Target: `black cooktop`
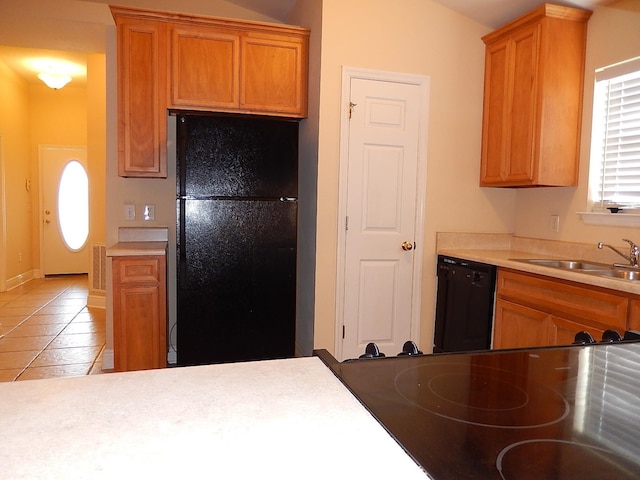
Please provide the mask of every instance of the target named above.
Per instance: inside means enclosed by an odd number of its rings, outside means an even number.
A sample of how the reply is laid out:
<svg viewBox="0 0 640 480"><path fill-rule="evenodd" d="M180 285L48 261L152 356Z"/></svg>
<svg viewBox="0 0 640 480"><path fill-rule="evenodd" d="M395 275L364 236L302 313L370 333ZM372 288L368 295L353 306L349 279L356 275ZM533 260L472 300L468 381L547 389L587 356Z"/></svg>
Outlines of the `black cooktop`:
<svg viewBox="0 0 640 480"><path fill-rule="evenodd" d="M329 365L335 373L414 459L435 479L592 479L640 479L640 343L615 344L468 353L362 359Z"/></svg>

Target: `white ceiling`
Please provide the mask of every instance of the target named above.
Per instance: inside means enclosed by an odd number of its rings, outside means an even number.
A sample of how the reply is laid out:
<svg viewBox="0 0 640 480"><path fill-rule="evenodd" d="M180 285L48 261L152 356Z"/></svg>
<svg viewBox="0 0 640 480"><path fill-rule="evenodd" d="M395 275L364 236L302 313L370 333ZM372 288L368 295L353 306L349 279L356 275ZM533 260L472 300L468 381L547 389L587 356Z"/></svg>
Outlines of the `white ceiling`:
<svg viewBox="0 0 640 480"><path fill-rule="evenodd" d="M490 28L496 28L512 20L541 5L545 1L539 0L432 0L438 3L462 14ZM610 5L618 0L549 0L549 3L592 10L596 6Z"/></svg>
<svg viewBox="0 0 640 480"><path fill-rule="evenodd" d="M105 52L105 26L114 24L107 4L114 4L170 11L179 11L197 14L275 22L285 22L298 0L20 0L0 0L0 59L27 81L33 83L40 82L32 68L25 64L26 59L37 57L56 58L77 64L86 71L86 52ZM541 0L433 0L490 28L495 28L543 3ZM599 5L630 4L640 7L640 0L557 0L553 3L591 9ZM74 75L73 85L79 86L84 85L86 74Z"/></svg>

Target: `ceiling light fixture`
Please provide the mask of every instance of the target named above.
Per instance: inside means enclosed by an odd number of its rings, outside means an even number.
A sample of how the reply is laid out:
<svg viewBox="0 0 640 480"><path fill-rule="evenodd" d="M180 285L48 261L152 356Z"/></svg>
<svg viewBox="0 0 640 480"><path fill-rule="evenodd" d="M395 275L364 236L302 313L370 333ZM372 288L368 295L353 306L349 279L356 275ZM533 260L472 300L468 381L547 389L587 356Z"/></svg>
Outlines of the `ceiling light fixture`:
<svg viewBox="0 0 640 480"><path fill-rule="evenodd" d="M38 78L42 80L47 86L55 90L61 89L68 83L72 80L71 76L66 74L62 74L46 72L41 72L43 73L38 74Z"/></svg>

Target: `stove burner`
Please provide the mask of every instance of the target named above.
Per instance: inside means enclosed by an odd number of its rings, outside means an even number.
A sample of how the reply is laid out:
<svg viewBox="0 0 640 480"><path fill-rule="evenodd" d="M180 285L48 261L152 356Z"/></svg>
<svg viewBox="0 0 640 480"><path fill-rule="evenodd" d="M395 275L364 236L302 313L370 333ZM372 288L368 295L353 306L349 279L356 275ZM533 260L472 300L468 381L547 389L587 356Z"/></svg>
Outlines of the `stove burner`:
<svg viewBox="0 0 640 480"><path fill-rule="evenodd" d="M637 478L637 465L630 465L626 459L621 458L612 451L597 446L557 439L532 439L514 443L504 448L499 454L496 460L496 467L502 479L506 480L528 478L539 478L541 472L555 472L554 478L592 478L595 471L599 480L617 480Z"/></svg>
<svg viewBox="0 0 640 480"><path fill-rule="evenodd" d="M493 380L492 383L497 385L503 393L507 391L509 393L492 399L493 403L489 406L486 401L487 399L480 396L469 397L469 393L464 382L468 381L468 375L457 373L439 375L430 380L428 386L432 393L437 396L448 402L465 407L489 410L513 410L525 406L529 400L527 393L521 388L515 385L499 380Z"/></svg>
<svg viewBox="0 0 640 480"><path fill-rule="evenodd" d="M507 370L482 365L446 363L418 365L400 372L395 378L395 389L403 398L417 407L441 417L472 425L511 429L540 427L554 424L563 420L569 414L569 405L561 395L544 384L532 385L532 381Z"/></svg>

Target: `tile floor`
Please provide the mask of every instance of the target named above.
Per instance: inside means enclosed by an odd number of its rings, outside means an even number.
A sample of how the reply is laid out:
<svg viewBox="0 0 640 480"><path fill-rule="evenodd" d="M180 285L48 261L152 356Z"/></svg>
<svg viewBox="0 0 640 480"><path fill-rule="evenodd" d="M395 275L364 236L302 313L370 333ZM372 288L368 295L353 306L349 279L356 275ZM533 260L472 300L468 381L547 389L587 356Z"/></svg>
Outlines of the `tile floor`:
<svg viewBox="0 0 640 480"><path fill-rule="evenodd" d="M88 289L87 275L62 275L32 280L21 286L0 294L0 382L102 373L102 353L105 343L105 310L88 308L86 304Z"/></svg>

